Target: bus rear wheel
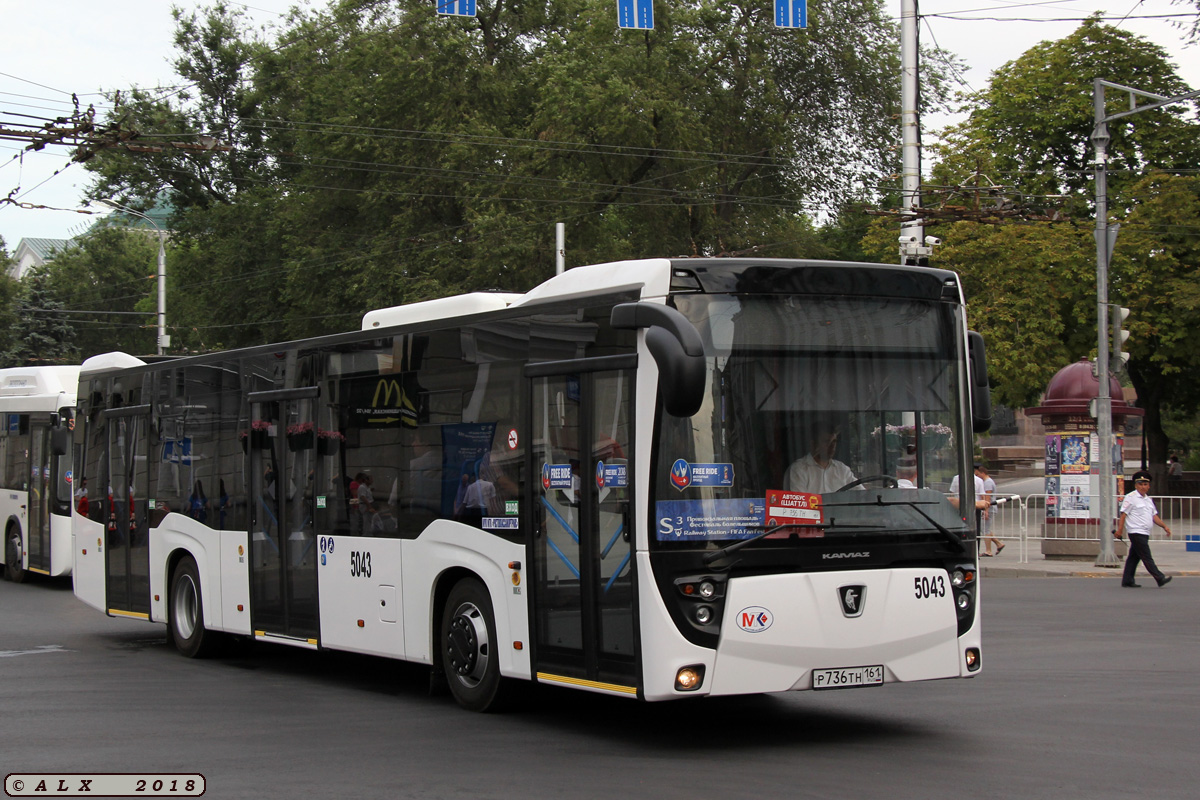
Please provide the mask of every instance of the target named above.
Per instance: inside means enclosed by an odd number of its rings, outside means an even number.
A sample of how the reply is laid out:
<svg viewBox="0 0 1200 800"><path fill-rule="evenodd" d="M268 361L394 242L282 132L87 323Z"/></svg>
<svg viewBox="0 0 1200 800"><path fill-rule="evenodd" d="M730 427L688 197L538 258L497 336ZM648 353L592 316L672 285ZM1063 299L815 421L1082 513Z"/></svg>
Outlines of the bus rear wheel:
<svg viewBox="0 0 1200 800"><path fill-rule="evenodd" d="M459 581L450 592L443 610L439 637L442 665L451 692L461 707L473 711L493 711L501 709L508 696L508 682L500 676L497 637L491 600L485 586L477 579L469 578Z"/></svg>
<svg viewBox="0 0 1200 800"><path fill-rule="evenodd" d="M22 540L19 527L14 524L8 527L5 538L5 574L8 580L17 583L23 583L26 579L27 573L22 564Z"/></svg>
<svg viewBox="0 0 1200 800"><path fill-rule="evenodd" d="M201 586L196 561L188 555L177 564L171 580L168 608L168 630L176 649L183 655L190 658L203 658L214 654L218 646L219 633L206 630L204 622Z"/></svg>

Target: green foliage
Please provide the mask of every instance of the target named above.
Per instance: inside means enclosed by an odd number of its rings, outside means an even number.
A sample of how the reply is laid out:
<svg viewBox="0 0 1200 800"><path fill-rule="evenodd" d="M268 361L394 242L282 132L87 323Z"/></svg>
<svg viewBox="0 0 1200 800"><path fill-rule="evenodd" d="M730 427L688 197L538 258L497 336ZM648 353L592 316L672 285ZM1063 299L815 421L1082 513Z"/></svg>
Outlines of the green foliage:
<svg viewBox="0 0 1200 800"><path fill-rule="evenodd" d="M10 305L12 315L7 338L8 346L0 355L0 363L7 367L52 365L78 363L78 355L74 340L74 328L62 314L54 313L63 309L64 305L56 296L48 276L42 270L36 269L24 276Z"/></svg>
<svg viewBox="0 0 1200 800"><path fill-rule="evenodd" d="M86 163L97 179L91 195L134 201L167 192L174 208L167 316L176 348L199 350L345 330L367 309L485 288L526 289L553 275L554 222L566 223L569 265L641 256L760 252L765 255L831 257L857 249L831 227L815 230L810 217L818 210L842 208L896 170L898 33L881 0L811 3L811 18L822 21L803 34L775 30L770 8L760 2L701 0L661 7L653 32L619 31L611 0L569 0L555 4L480 2L477 19L439 18L426 0L340 0L321 10L296 10L269 41L249 32L240 13L221 3L198 15L178 14L176 71L191 85L186 96L135 90L113 113L144 142L221 140L219 149L101 150ZM931 69L926 86L942 87L940 66Z"/></svg>
<svg viewBox="0 0 1200 800"><path fill-rule="evenodd" d="M937 229L944 243L936 252L937 266L960 273L967 299L970 327L985 336L993 401L1016 408L1035 404L1051 377L1063 367L1095 346L1095 246L1090 230L1067 224L985 225L972 222L960 222ZM896 245L894 225L875 223L866 241L867 253L876 260L894 260Z"/></svg>
<svg viewBox="0 0 1200 800"><path fill-rule="evenodd" d="M961 271L971 300L971 323L985 335L995 396L1006 405L1029 405L1057 370L1079 357L1095 357L1097 343L1094 220L1090 137L1093 126L1092 88L1095 77L1169 97L1189 92L1162 49L1141 38L1091 19L1066 38L1038 45L996 72L987 89L970 98L976 105L966 123L950 131L940 150L943 160L933 169L937 183L959 184L978 181L1013 184L1019 202L1063 212L1078 224L1007 225L988 228L960 223L937 231L946 243L937 253L937 264ZM1163 429L1164 413L1191 416L1200 404L1200 386L1194 378L1200 362L1200 293L1196 265L1200 256L1193 230L1200 211L1200 182L1194 177L1174 177L1156 170L1194 172L1200 165L1200 125L1188 116L1186 103L1109 122L1109 207L1113 222L1122 223L1109 274L1109 302L1131 308L1128 375L1139 397L1152 464L1166 460L1167 436ZM1109 88L1105 96L1109 114L1128 109L1128 94Z"/></svg>
<svg viewBox="0 0 1200 800"><path fill-rule="evenodd" d="M62 307L78 311L91 311L95 314L73 314L62 318L74 331L73 343L82 358L118 349L138 356L155 352L154 312L157 306L156 282L158 242L156 234L137 231L127 231L101 225L93 230L41 268L48 291ZM145 318L109 313L146 311Z"/></svg>

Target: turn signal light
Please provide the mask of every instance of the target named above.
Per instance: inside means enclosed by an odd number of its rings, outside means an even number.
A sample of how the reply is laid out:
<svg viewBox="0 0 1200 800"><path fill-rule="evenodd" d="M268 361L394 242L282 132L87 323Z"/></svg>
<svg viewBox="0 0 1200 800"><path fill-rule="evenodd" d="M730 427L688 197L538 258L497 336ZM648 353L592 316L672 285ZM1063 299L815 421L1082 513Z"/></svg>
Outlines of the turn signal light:
<svg viewBox="0 0 1200 800"><path fill-rule="evenodd" d="M364 620L360 619L358 620L357 621L357 626L364 629L365 625Z"/></svg>
<svg viewBox="0 0 1200 800"><path fill-rule="evenodd" d="M675 689L678 691L694 691L700 687L702 683L704 674L704 665L692 665L681 668L677 673L675 681Z"/></svg>

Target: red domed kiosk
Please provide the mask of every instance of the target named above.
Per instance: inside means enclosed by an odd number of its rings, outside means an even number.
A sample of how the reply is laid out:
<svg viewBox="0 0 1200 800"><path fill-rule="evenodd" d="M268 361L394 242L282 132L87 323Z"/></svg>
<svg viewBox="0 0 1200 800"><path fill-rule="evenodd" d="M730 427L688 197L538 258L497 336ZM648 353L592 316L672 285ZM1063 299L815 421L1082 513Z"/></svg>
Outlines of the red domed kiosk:
<svg viewBox="0 0 1200 800"><path fill-rule="evenodd" d="M1099 535L1108 535L1114 523L1102 525L1098 518L1101 483L1099 474L1097 424L1088 406L1099 395L1099 382L1092 369L1092 363L1085 359L1064 367L1049 381L1041 406L1026 410L1028 415L1041 416L1046 430L1045 475L1046 503L1042 552L1047 559L1092 560L1099 554ZM1113 423L1113 488L1119 497L1123 492L1123 447L1126 418L1141 415L1145 412L1126 404L1118 378L1110 377ZM1124 557L1125 542L1118 541L1117 555Z"/></svg>

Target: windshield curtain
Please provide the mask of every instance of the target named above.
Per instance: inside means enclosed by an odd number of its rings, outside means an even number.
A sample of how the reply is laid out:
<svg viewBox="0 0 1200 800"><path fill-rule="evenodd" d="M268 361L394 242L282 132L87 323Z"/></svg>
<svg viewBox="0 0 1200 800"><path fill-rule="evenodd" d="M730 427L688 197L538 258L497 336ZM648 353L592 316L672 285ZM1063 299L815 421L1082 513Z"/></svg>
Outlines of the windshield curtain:
<svg viewBox="0 0 1200 800"><path fill-rule="evenodd" d="M765 526L781 526L781 537L816 538L831 534L838 526L901 532L932 529L927 515L947 528L962 531L964 520L947 496L971 440L964 430L958 342L963 324L956 305L928 300L767 295L685 295L672 298L705 338L709 375L704 404L695 416L685 419L662 413L655 480L656 542L666 546L745 538L761 533ZM895 505L864 507L865 491ZM909 504L919 505L920 511L899 508Z"/></svg>

